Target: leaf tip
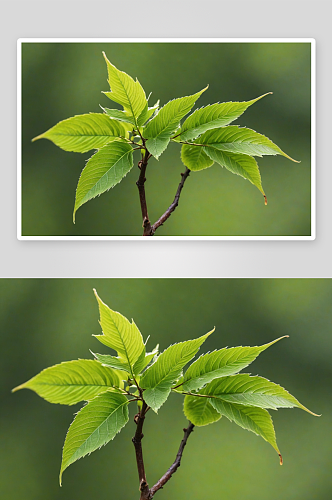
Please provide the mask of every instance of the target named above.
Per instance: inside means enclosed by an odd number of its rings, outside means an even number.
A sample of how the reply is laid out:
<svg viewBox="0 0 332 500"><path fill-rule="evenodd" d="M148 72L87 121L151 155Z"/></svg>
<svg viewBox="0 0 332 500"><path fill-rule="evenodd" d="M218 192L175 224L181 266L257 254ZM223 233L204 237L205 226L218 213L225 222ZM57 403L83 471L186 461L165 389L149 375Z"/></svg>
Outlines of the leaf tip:
<svg viewBox="0 0 332 500"><path fill-rule="evenodd" d="M22 384L16 387L11 390L12 393L16 392L21 389L25 387L25 384Z"/></svg>
<svg viewBox="0 0 332 500"><path fill-rule="evenodd" d="M266 207L267 204L267 198L265 194L263 194L264 198L264 203Z"/></svg>
<svg viewBox="0 0 332 500"><path fill-rule="evenodd" d="M38 140L39 139L43 138L44 134L41 134L37 136L32 139L31 138L31 142L34 142Z"/></svg>
<svg viewBox="0 0 332 500"><path fill-rule="evenodd" d="M283 459L281 454L279 453L278 453L280 460L280 465L283 465Z"/></svg>

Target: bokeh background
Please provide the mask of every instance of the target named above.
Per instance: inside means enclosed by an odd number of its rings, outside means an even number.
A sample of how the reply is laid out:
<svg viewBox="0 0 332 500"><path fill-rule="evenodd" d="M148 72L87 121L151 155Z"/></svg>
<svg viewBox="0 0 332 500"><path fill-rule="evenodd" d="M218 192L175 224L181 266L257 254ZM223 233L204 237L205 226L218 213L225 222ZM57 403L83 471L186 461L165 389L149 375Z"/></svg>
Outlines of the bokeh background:
<svg viewBox="0 0 332 500"><path fill-rule="evenodd" d="M100 333L97 304L92 291L94 286L103 300L112 308L135 320L144 337L151 335L148 346L153 348L158 341L162 350L171 343L197 337L216 327L215 332L206 342L200 352L236 345L259 345L283 335L290 336L261 354L246 372L261 375L285 387L311 410L323 415L318 418L298 409L286 409L272 412L279 446L284 458L284 465L280 468L277 454L264 440L236 426L224 418L212 425L195 429L187 444L181 466L168 484L155 497L161 500L208 499L277 500L329 500L331 496L331 427L332 423L331 374L332 338L331 313L332 279L7 279L1 279L1 346L0 481L2 498L14 500L83 500L98 499L137 500L139 496L134 451L131 439L135 429L133 407L130 422L111 443L72 465L64 473L62 489L58 483L62 447L67 429L80 405L71 407L49 404L27 389L11 395L11 389L27 380L44 368L62 361L80 358L93 358L88 349L106 353L108 349L90 335ZM182 410L182 396L172 394L157 416L150 411L147 418L143 442L148 480L151 485L162 475L174 460L186 423Z"/></svg>
<svg viewBox="0 0 332 500"><path fill-rule="evenodd" d="M305 236L311 235L310 119L310 43L23 43L22 48L22 236L126 236L142 234L142 223L136 181L138 177L137 156L133 170L114 189L80 208L74 225L72 220L75 192L80 173L92 152L83 154L64 152L45 139L31 144L31 139L68 117L90 112L101 112L99 105L111 107L111 101L100 92L108 90L106 64L102 56L103 50L113 64L140 81L147 95L152 91L151 104L159 98L163 106L171 99L195 93L209 84L209 88L196 103L197 107L220 101L248 101L267 92L274 92L251 107L234 123L252 128L268 137L292 157L302 162L297 164L281 156L258 158L263 184L268 200L266 208L262 195L253 185L216 164L212 168L193 173L187 181L176 211L156 235L165 236ZM158 161L151 159L148 167L146 189L150 220L154 223L172 202L184 168L180 158L180 146L172 143Z"/></svg>

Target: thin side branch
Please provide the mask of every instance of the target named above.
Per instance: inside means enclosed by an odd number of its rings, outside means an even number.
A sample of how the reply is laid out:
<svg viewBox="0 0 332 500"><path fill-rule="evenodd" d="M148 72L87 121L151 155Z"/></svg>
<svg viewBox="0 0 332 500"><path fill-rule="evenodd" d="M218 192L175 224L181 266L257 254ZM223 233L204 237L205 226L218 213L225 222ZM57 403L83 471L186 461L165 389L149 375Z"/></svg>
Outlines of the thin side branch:
<svg viewBox="0 0 332 500"><path fill-rule="evenodd" d="M160 227L167 220L178 205L181 192L183 188L184 184L186 180L189 176L190 175L190 171L187 167L185 171L185 172L180 174L182 178L179 184L175 197L172 203L165 212L150 228L150 235L153 236L158 227Z"/></svg>
<svg viewBox="0 0 332 500"><path fill-rule="evenodd" d="M184 436L181 442L176 458L174 462L168 470L160 479L150 490L148 500L152 499L155 493L165 485L180 466L182 455L189 436L192 432L194 428L194 424L190 423L189 422L189 426L184 430Z"/></svg>

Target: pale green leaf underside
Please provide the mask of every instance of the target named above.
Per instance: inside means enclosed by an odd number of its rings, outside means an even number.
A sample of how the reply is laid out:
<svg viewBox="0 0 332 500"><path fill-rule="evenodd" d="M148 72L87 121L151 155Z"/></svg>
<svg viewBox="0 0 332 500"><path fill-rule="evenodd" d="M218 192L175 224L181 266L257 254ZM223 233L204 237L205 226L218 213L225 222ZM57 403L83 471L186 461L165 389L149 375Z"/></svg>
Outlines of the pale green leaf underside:
<svg viewBox="0 0 332 500"><path fill-rule="evenodd" d="M144 349L136 362L133 368L134 374L140 374L143 370L151 361L158 352L158 346L156 346L156 347L152 352L146 353Z"/></svg>
<svg viewBox="0 0 332 500"><path fill-rule="evenodd" d="M172 345L159 355L155 363L150 366L144 373L140 381L140 385L144 390L144 399L156 412L166 400L169 394L172 384L181 374L183 368L195 355L201 345L214 330L201 337L200 338Z"/></svg>
<svg viewBox="0 0 332 500"><path fill-rule="evenodd" d="M102 365L107 366L114 369L123 370L129 373L131 373L129 365L121 359L114 356L108 355L104 355L96 353L94 353L91 351L94 356L98 362L100 362Z"/></svg>
<svg viewBox="0 0 332 500"><path fill-rule="evenodd" d="M272 419L267 410L255 407L249 407L238 404L229 403L218 399L210 399L211 405L222 415L227 417L230 421L234 422L241 427L254 433L260 436L265 440L280 454L276 441L275 431L273 426Z"/></svg>
<svg viewBox="0 0 332 500"><path fill-rule="evenodd" d="M103 147L94 154L88 161L80 176L76 192L75 204L73 217L75 222L75 216L76 212L83 204L108 190L120 182L127 174L133 166L133 151L131 146L125 142L117 139Z"/></svg>
<svg viewBox="0 0 332 500"><path fill-rule="evenodd" d="M201 392L207 395L212 395L217 398L230 403L242 404L248 406L255 406L267 409L287 408L298 407L312 414L312 412L305 407L282 387L262 377L256 376L251 376L248 374L239 374L218 379L213 381L206 386Z"/></svg>
<svg viewBox="0 0 332 500"><path fill-rule="evenodd" d="M50 140L59 147L66 151L79 152L83 153L93 149L98 149L114 140L120 136L125 136L126 130L121 123L110 119L107 115L96 113L78 115L59 122L59 123L44 133L34 138L32 141L43 138Z"/></svg>
<svg viewBox="0 0 332 500"><path fill-rule="evenodd" d="M103 53L107 65L108 73L108 80L111 90L110 92L104 92L107 97L121 105L128 114L134 118L135 122L141 113L145 108L147 101L145 93L141 85L137 80L135 81L128 75L126 73L119 70L109 62L104 52Z"/></svg>
<svg viewBox="0 0 332 500"><path fill-rule="evenodd" d="M147 103L144 109L138 118L137 122L138 126L141 126L145 124L152 116L157 110L159 106L159 99L156 104L152 107L148 107L148 105Z"/></svg>
<svg viewBox="0 0 332 500"><path fill-rule="evenodd" d="M268 93L250 101L244 102L234 102L216 103L196 110L183 122L181 129L177 132L177 136L175 140L190 141L197 137L208 130L226 126L227 125L242 115L247 108L270 93Z"/></svg>
<svg viewBox="0 0 332 500"><path fill-rule="evenodd" d="M188 168L193 171L197 170L201 170L212 166L214 162L212 159L207 156L202 147L200 147L189 145L183 145L181 149L181 159L184 164Z"/></svg>
<svg viewBox="0 0 332 500"><path fill-rule="evenodd" d="M284 156L293 161L295 161L280 149L280 148L264 135L258 133L251 129L234 125L226 127L220 128L216 130L210 130L197 139L197 143L204 145L209 145L213 148L228 152L262 157L264 155L275 155L279 154Z"/></svg>
<svg viewBox="0 0 332 500"><path fill-rule="evenodd" d="M210 424L218 421L221 417L220 413L215 410L212 406L210 402L209 398L199 397L185 396L184 403L184 413L187 419L191 422L196 426L202 426Z"/></svg>
<svg viewBox="0 0 332 500"><path fill-rule="evenodd" d="M151 120L144 129L143 134L147 140L146 145L150 153L154 156L158 158L168 145L171 136L178 127L182 118L189 112L199 97L206 89L203 90L193 95L175 99L169 102L159 110L159 111Z"/></svg>
<svg viewBox="0 0 332 500"><path fill-rule="evenodd" d="M216 149L210 146L204 148L205 153L214 161L218 163L222 166L227 168L231 172L244 178L248 180L255 186L256 186L263 195L266 200L264 191L262 187L260 174L256 160L252 157L247 155L232 153L227 152Z"/></svg>
<svg viewBox="0 0 332 500"><path fill-rule="evenodd" d="M92 360L85 360L81 359L62 363L48 368L42 371L37 375L25 383L15 388L13 392L20 389L25 388L35 391L39 396L52 403L72 405L80 401L87 401L92 399L99 394L108 390L113 387L120 387L120 381L118 375L110 368L102 366L97 362Z"/></svg>
<svg viewBox="0 0 332 500"><path fill-rule="evenodd" d="M165 383L164 385L160 385L156 387L147 389L143 392L143 397L148 406L149 406L157 413L160 407L164 404L168 397L171 391L171 387Z"/></svg>
<svg viewBox="0 0 332 500"><path fill-rule="evenodd" d="M196 390L215 379L235 374L243 369L256 359L259 354L272 345L285 337L281 337L271 342L261 346L255 346L251 347L247 346L241 346L223 349L202 355L191 365L185 373L183 384L181 388L185 392Z"/></svg>
<svg viewBox="0 0 332 500"><path fill-rule="evenodd" d="M145 352L145 347L141 333L134 322L130 323L123 315L110 309L99 297L96 291L94 291L98 302L100 314L100 323L103 331L103 335L95 335L96 338L105 345L113 349L117 352L119 358L130 367L131 370L143 351Z"/></svg>
<svg viewBox="0 0 332 500"><path fill-rule="evenodd" d="M128 409L128 401L126 397L120 394L107 392L98 396L81 409L76 416L69 429L64 444L60 476L60 485L63 472L68 466L77 460L105 445L120 431L129 420Z"/></svg>
<svg viewBox="0 0 332 500"><path fill-rule="evenodd" d="M132 129L135 125L135 120L131 117L133 116L128 116L125 111L120 110L116 109L102 108L109 117L123 122L127 124L133 125L130 128Z"/></svg>

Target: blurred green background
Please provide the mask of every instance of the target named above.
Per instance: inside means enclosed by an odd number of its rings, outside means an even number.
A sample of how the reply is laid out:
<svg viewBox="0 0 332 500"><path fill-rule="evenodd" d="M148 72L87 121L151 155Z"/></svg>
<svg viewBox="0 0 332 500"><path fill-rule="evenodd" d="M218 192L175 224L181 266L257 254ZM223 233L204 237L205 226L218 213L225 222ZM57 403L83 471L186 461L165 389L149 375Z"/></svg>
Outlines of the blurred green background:
<svg viewBox="0 0 332 500"><path fill-rule="evenodd" d="M2 498L13 500L87 500L93 498L100 500L139 500L138 483L133 446L131 442L135 427L132 407L130 422L111 443L72 465L64 473L62 489L58 483L62 447L67 429L80 405L71 407L49 404L27 389L11 395L11 389L27 380L45 367L67 360L92 357L88 350L107 353L108 349L90 335L100 333L97 304L92 291L94 286L103 300L112 308L135 320L144 337L151 335L148 346L153 348L158 341L162 350L172 343L197 337L216 327L216 331L205 343L200 352L236 345L259 345L283 335L291 336L266 351L245 371L263 376L285 387L305 405L323 417L318 418L298 409L286 409L272 412L279 446L285 463L280 468L277 454L264 440L232 424L225 418L212 425L196 429L189 439L180 468L166 486L156 497L161 500L241 499L246 500L329 500L331 496L331 427L332 423L331 374L332 339L331 313L332 279L1 279L1 402L0 430L1 436L0 481ZM162 475L174 460L186 423L182 410L182 397L173 393L157 415L148 412L143 443L148 479L151 486Z"/></svg>
<svg viewBox="0 0 332 500"><path fill-rule="evenodd" d="M269 95L251 107L234 123L251 128L267 136L292 157L302 162L297 164L281 156L258 158L263 184L268 200L267 208L260 192L250 183L215 164L212 168L193 173L187 181L177 210L155 235L161 236L222 235L229 236L302 236L311 235L310 126L310 43L22 43L22 82L23 118L22 235L27 236L87 236L142 235L142 223L136 181L138 177L138 156L134 158L135 166L119 185L80 208L74 226L72 220L75 192L80 173L92 152L81 154L64 152L45 139L32 144L30 140L62 120L72 116L90 112L101 112L99 105L110 107L111 101L100 92L108 90L106 66L102 54L103 49L112 63L133 77L137 77L148 95L152 91L151 105L159 98L162 106L171 99L195 93L209 84L209 88L197 102L197 107L220 101L247 101L271 91L274 95ZM148 166L146 187L149 215L152 222L158 219L173 200L184 167L180 159L180 146L172 143L158 161L152 159Z"/></svg>

